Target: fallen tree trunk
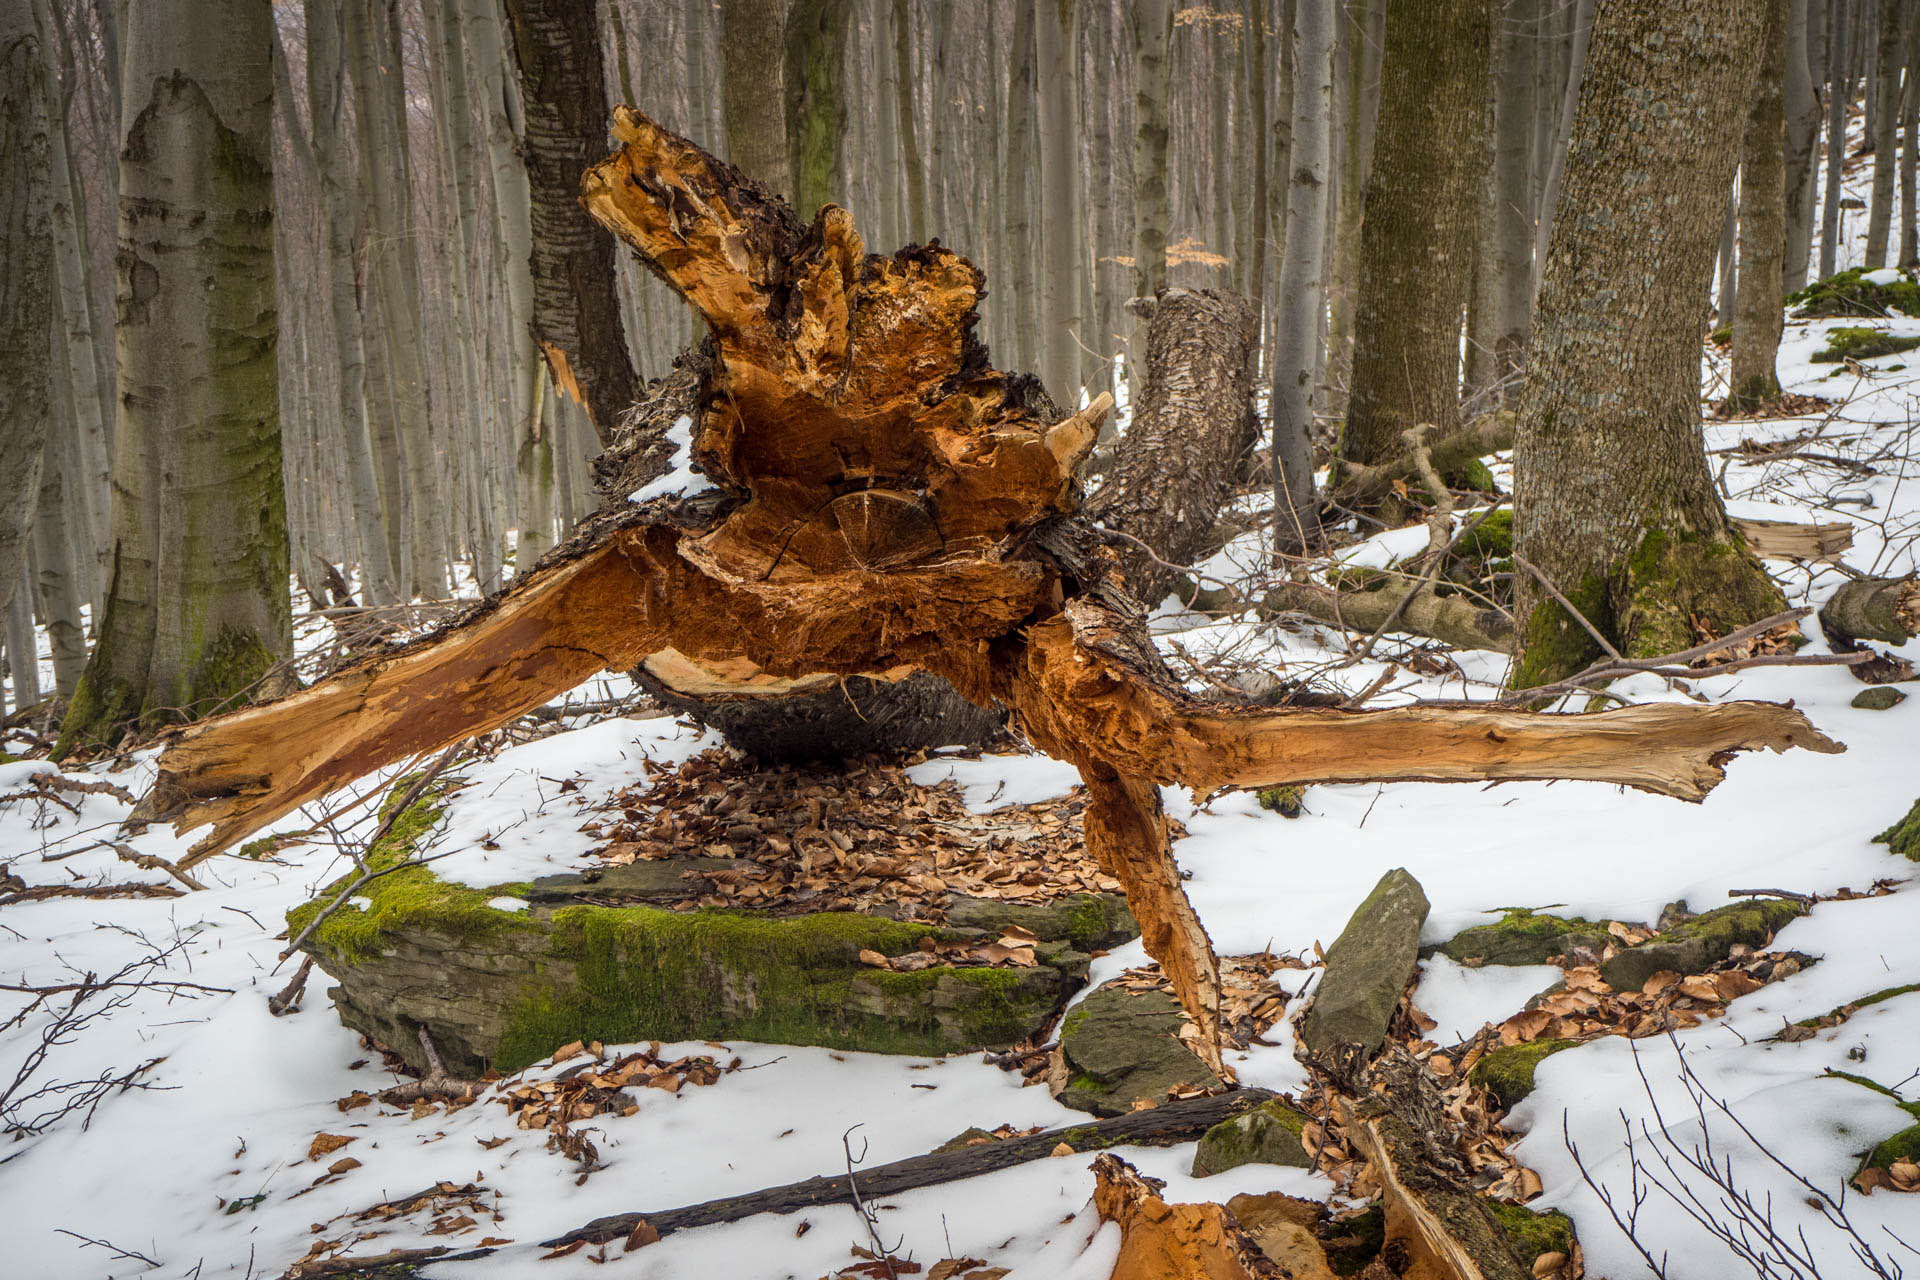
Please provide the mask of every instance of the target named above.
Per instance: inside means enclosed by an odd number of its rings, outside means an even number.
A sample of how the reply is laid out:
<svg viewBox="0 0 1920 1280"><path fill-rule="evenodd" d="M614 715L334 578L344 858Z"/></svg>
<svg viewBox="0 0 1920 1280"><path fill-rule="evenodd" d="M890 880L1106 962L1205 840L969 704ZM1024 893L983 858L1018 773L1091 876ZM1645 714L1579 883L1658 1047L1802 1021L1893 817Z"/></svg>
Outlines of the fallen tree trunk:
<svg viewBox="0 0 1920 1280"><path fill-rule="evenodd" d="M1276 1096L1263 1089L1245 1088L1214 1096L1188 1099L1110 1119L922 1155L847 1173L827 1175L747 1194L664 1211L626 1213L602 1217L541 1244L547 1249L582 1240L592 1243L626 1239L643 1221L661 1236L689 1228L736 1221L762 1213L785 1214L822 1206L853 1203L854 1183L862 1200L896 1194L991 1173L1051 1156L1063 1142L1077 1154L1128 1145L1171 1145L1195 1140L1215 1125L1244 1113Z"/></svg>
<svg viewBox="0 0 1920 1280"><path fill-rule="evenodd" d="M1429 589L1415 592L1395 617L1395 610L1407 592L1407 583L1391 584L1374 590L1342 592L1310 583L1282 582L1268 589L1251 607L1260 618L1295 612L1339 629L1370 633L1392 620L1389 630L1430 637L1458 648L1512 652L1512 618L1495 609L1464 595L1440 596ZM1217 589L1195 592L1189 606L1204 612L1230 611L1243 605L1228 591Z"/></svg>
<svg viewBox="0 0 1920 1280"><path fill-rule="evenodd" d="M1863 578L1844 583L1818 612L1822 630L1835 650L1855 650L1864 639L1900 646L1920 632L1920 579L1905 577L1901 578Z"/></svg>
<svg viewBox="0 0 1920 1280"><path fill-rule="evenodd" d="M1151 305L1145 357L1145 387L1111 472L1087 505L1087 516L1152 548L1153 556L1129 545L1117 549L1122 575L1130 593L1150 606L1165 596L1180 575L1166 565L1187 565L1216 549L1215 532L1220 514L1247 469L1259 433L1252 406L1258 327L1254 307L1232 292L1165 288L1149 304L1143 299L1129 305Z"/></svg>
<svg viewBox="0 0 1920 1280"><path fill-rule="evenodd" d="M1840 750L1790 707L1764 703L1637 706L1577 717L1451 707L1355 711L1255 708L1189 696L1164 666L1097 530L1078 516L1078 473L1110 400L1051 422L1033 380L993 370L972 331L984 281L976 267L937 244L870 257L844 210L827 205L806 228L767 190L636 112L621 108L614 124L623 149L586 175L586 205L704 316L714 340L711 362L692 376L691 453L715 487L697 494L664 495L594 519L525 578L423 640L348 668L305 691L174 732L140 816L186 829L212 824L183 867L350 780L502 724L607 668L623 670L670 648L704 665L745 664L772 678L883 676L908 668L940 675L976 705L1006 708L1034 746L1077 766L1088 784L1087 849L1123 885L1144 940L1197 1025L1207 1063L1220 1072L1217 964L1170 852L1158 786L1243 787L1362 780L1594 779L1696 800L1720 780L1730 754L1750 748Z"/></svg>
<svg viewBox="0 0 1920 1280"><path fill-rule="evenodd" d="M1456 477L1486 455L1514 447L1515 423L1512 412L1498 411L1482 415L1458 430L1427 444L1433 467L1442 477ZM1373 466L1343 460L1339 464L1332 494L1341 503L1372 503L1390 494L1396 481L1417 485L1421 476L1415 452L1411 449Z"/></svg>

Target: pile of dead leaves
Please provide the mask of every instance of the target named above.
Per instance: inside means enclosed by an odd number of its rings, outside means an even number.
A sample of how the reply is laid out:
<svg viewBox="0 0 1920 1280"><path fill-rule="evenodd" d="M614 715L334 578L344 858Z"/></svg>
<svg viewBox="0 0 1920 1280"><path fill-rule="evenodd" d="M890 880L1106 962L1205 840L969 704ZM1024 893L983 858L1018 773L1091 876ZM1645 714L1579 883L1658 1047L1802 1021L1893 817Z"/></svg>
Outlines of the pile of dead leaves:
<svg viewBox="0 0 1920 1280"><path fill-rule="evenodd" d="M952 894L1040 902L1078 892L1118 892L1119 885L1087 855L1081 833L1083 793L976 814L968 811L961 788L949 780L929 787L912 781L898 763L873 758L829 764L747 765L718 749L695 756L674 769L646 762L651 781L613 797L610 814L588 821L581 830L608 842L597 853L608 865L693 856L742 860L753 865L700 874L707 891L690 887L687 899L672 906L818 911L890 909L906 918L937 923Z"/></svg>
<svg viewBox="0 0 1920 1280"><path fill-rule="evenodd" d="M355 1246L379 1239L391 1223L424 1215L428 1221L423 1234L449 1237L465 1235L501 1221L498 1192L483 1188L478 1182L457 1185L445 1180L423 1190L335 1218L330 1223L314 1223L310 1231L319 1238L286 1273L288 1280L331 1273L344 1262L343 1254ZM402 1251L358 1259L370 1266L386 1259L430 1257L444 1249ZM509 1239L489 1234L463 1245L491 1247L513 1243Z"/></svg>
<svg viewBox="0 0 1920 1280"><path fill-rule="evenodd" d="M1220 1020L1223 1045L1235 1048L1271 1044L1264 1038L1269 1029L1286 1016L1288 995L1272 976L1283 970L1302 971L1316 966L1301 957L1265 951L1246 955L1219 957L1221 991ZM1157 990L1174 995L1171 983L1156 964L1124 971L1115 982L1130 990ZM1183 1022L1179 1035L1190 1047L1199 1045L1202 1033L1190 1018Z"/></svg>
<svg viewBox="0 0 1920 1280"><path fill-rule="evenodd" d="M1854 1177L1853 1185L1864 1193L1869 1194L1882 1189L1911 1194L1920 1193L1920 1165L1908 1158L1891 1162L1890 1168L1867 1167Z"/></svg>
<svg viewBox="0 0 1920 1280"><path fill-rule="evenodd" d="M1038 963L1035 947L1039 940L1031 931L1017 926L1006 926L997 939L991 941L965 940L941 941L930 935L923 936L913 950L892 957L869 949L859 950L859 962L872 967L902 972L910 972L934 966L965 967L1035 967Z"/></svg>
<svg viewBox="0 0 1920 1280"><path fill-rule="evenodd" d="M1620 1035L1636 1039L1700 1025L1706 1019L1723 1015L1731 1001L1800 971L1801 959L1786 953L1757 953L1745 950L1701 974L1683 976L1668 969L1653 973L1638 990L1616 991L1603 980L1596 965L1569 967L1562 987L1541 996L1500 1025L1497 1036L1503 1046L1543 1039L1588 1039L1603 1035ZM1429 1067L1442 1075L1445 1069L1429 1058Z"/></svg>

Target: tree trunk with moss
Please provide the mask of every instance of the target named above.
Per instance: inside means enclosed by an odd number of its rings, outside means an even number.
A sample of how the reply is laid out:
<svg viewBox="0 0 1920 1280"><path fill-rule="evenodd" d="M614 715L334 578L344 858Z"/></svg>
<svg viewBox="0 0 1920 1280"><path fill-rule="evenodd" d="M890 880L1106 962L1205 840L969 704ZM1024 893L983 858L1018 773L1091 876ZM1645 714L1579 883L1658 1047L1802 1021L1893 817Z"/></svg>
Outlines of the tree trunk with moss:
<svg viewBox="0 0 1920 1280"><path fill-rule="evenodd" d="M1758 61L1769 0L1713 0L1682 7L1659 0L1620 0L1599 8L1540 299L1516 442L1516 544L1519 555L1539 567L1622 652L1637 656L1674 651L1782 609L1783 596L1729 525L1704 457L1699 406L1699 348L1721 217ZM1529 688L1565 677L1601 653L1584 629L1529 579L1521 579L1517 615L1522 621L1515 685Z"/></svg>
<svg viewBox="0 0 1920 1280"><path fill-rule="evenodd" d="M1750 411L1781 394L1775 364L1785 318L1781 303L1786 241L1785 94L1788 0L1765 0L1765 26L1759 72L1755 79L1742 150L1739 202L1738 279L1732 321L1732 363L1729 408Z"/></svg>
<svg viewBox="0 0 1920 1280"><path fill-rule="evenodd" d="M1365 464L1377 462L1403 447L1402 431L1420 423L1434 423L1444 435L1459 424L1460 325L1471 279L1478 183L1484 171L1485 98L1490 39L1490 0L1463 0L1436 9L1410 4L1388 5L1376 152L1367 184L1361 235L1361 287L1355 324L1352 389L1342 455Z"/></svg>
<svg viewBox="0 0 1920 1280"><path fill-rule="evenodd" d="M846 203L841 187L842 147L848 120L845 96L844 57L852 21L851 0L791 0L785 26L785 128L796 213L807 218L824 203Z"/></svg>
<svg viewBox="0 0 1920 1280"><path fill-rule="evenodd" d="M124 45L126 103L120 153L118 428L115 444L111 582L92 657L77 689L59 746L65 750L116 740L125 733L204 715L243 701L273 664L290 653L289 563L278 421L270 113L272 8L265 0L151 0L130 10Z"/></svg>

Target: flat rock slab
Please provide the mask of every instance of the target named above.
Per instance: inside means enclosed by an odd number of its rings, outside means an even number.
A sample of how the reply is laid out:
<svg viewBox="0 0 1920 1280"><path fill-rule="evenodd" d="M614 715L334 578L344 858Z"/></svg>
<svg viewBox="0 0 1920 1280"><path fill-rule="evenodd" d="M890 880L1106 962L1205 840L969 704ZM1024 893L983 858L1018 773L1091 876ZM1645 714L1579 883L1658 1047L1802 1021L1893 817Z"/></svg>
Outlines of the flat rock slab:
<svg viewBox="0 0 1920 1280"><path fill-rule="evenodd" d="M1139 929L1121 895L1109 893L1078 893L1047 903L1025 903L956 895L947 905L945 919L950 926L994 930L1010 925L1025 928L1040 938L1065 941L1078 950L1088 952L1111 949L1139 936Z"/></svg>
<svg viewBox="0 0 1920 1280"><path fill-rule="evenodd" d="M1638 990L1654 974L1663 970L1685 975L1700 973L1728 956L1736 944L1762 948L1781 927L1807 910L1807 905L1793 900L1765 899L1738 903L1697 916L1644 942L1620 952L1600 966L1601 977L1616 991Z"/></svg>
<svg viewBox="0 0 1920 1280"><path fill-rule="evenodd" d="M425 1026L453 1072L514 1071L575 1040L621 1043L650 1040L732 1039L929 1056L1012 1046L1047 1026L1085 979L1090 957L1066 938L1097 916L1112 937L1114 907L1092 900L1052 915L1030 904L1000 916L986 899L964 913L972 927L907 922L851 912L778 915L732 910L668 910L656 900L682 900L732 860L697 858L634 863L522 885L473 890L439 881L423 866L369 882L364 905L346 906L321 924L304 946L338 982L330 991L342 1021L425 1069L417 1032ZM1032 966L996 967L943 963L896 971L869 963L873 957L914 954L922 941L990 941L1015 923L1038 935ZM493 908L499 897L518 897L530 905L516 912Z"/></svg>
<svg viewBox="0 0 1920 1280"><path fill-rule="evenodd" d="M1309 1056L1328 1061L1373 1055L1384 1041L1390 1019L1418 961L1419 937L1430 907L1418 881L1404 869L1395 869L1382 877L1326 953L1326 968L1301 1026L1300 1039Z"/></svg>
<svg viewBox="0 0 1920 1280"><path fill-rule="evenodd" d="M1178 1038L1186 1016L1174 997L1160 990L1133 990L1110 983L1091 994L1068 1014L1062 1025L1060 1049L1068 1073L1065 1082L1055 1093L1062 1104L1100 1116L1118 1116L1132 1111L1138 1102L1162 1103L1174 1089L1214 1089L1224 1082Z"/></svg>

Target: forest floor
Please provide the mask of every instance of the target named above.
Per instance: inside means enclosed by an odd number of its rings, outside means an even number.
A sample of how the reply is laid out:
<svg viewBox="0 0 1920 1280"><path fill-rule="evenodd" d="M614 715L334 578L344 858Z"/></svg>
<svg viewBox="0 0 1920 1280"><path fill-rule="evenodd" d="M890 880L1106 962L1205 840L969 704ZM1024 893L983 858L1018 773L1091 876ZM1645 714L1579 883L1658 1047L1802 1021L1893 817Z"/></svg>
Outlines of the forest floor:
<svg viewBox="0 0 1920 1280"><path fill-rule="evenodd" d="M927 1060L750 1043L659 1045L654 1061L707 1057L730 1072L682 1064L692 1088L634 1090L634 1110L591 1121L601 1167L589 1174L542 1129L516 1127L509 1091L559 1075L569 1064L539 1064L460 1109L364 1101L400 1079L333 1017L318 973L299 1012L275 1019L266 1004L295 968L280 958L285 913L337 877L371 819L336 795L327 835L197 868L204 892L102 900L63 896L0 905L0 1105L19 1132L0 1142L0 1271L9 1276L277 1276L323 1241L351 1252L540 1241L607 1213L667 1208L844 1170L843 1133L872 1165L928 1151L971 1126L1056 1127L1084 1118L978 1054ZM1387 869L1407 867L1433 903L1423 939L1436 943L1509 907L1650 923L1675 901L1704 912L1743 889L1773 888L1823 899L1771 943L1817 960L1670 1037L1603 1037L1551 1057L1507 1123L1544 1190L1532 1203L1576 1219L1590 1276L1623 1280L1650 1273L1600 1199L1604 1188L1623 1215L1661 1162L1708 1141L1736 1184L1789 1237L1802 1230L1811 1263L1778 1274L1872 1275L1856 1244L1892 1260L1920 1241L1920 1195L1845 1193L1846 1234L1797 1177L1839 1199L1864 1150L1915 1121L1896 1099L1920 1100L1920 990L1892 996L1793 1042L1771 1039L1782 1027L1920 980L1920 869L1871 841L1920 796L1920 699L1879 712L1849 705L1864 687L1841 667L1780 667L1671 684L1647 675L1612 687L1630 701L1793 700L1846 754L1745 755L1699 806L1591 783L1313 786L1292 820L1246 796L1165 792L1188 890L1220 954L1281 953L1305 962L1271 976L1291 996L1313 979L1314 956ZM1831 328L1859 324L1920 337L1920 320L1789 322L1779 367L1790 392L1832 402L1802 417L1707 422L1707 448L1733 515L1852 525L1851 566L1881 576L1920 569L1920 366L1891 355L1852 366L1809 363ZM668 718L627 718L598 709L475 762L430 839L440 876L481 886L590 865L603 840L582 825L621 792L640 793L718 740ZM919 1264L970 1257L1024 1280L1106 1277L1119 1243L1087 1208L1093 1180L1084 1154L891 1197L875 1209L885 1245ZM1373 696L1369 704L1497 696L1507 658L1393 636L1349 665L1351 637L1306 623L1205 618L1165 605L1154 626L1170 662L1198 688L1261 671ZM850 1206L680 1232L634 1255L588 1248L528 1268L525 1254L439 1267L448 1276L601 1274L810 1280L862 1262L869 1229ZM0 763L0 869L28 885L141 884L160 894L180 886L125 854L179 858L189 842L163 829L121 838L125 796L33 785L49 762ZM1443 1047L1509 1018L1563 974L1553 966L1469 968L1433 957L1413 995ZM1026 804L1057 817L1076 775L1046 756L938 753L906 772L923 787L950 781L975 814ZM1183 1147L1121 1150L1175 1202L1272 1191L1325 1200L1337 1187L1320 1173L1255 1164L1196 1180ZM1744 1274L1723 1244L1656 1187L1639 1207L1636 1233L1676 1278ZM1228 1059L1243 1083L1299 1093L1309 1084L1285 1020ZM1793 604L1819 605L1845 578L1829 567L1770 561ZM1375 566L1419 551L1427 535L1418 525L1353 544L1341 558ZM1208 561L1207 572L1254 589L1263 557L1257 530ZM150 753L68 774L138 796L154 774ZM1148 963L1137 941L1094 960L1094 984ZM86 976L123 982L86 995L27 993ZM1703 1213L1728 1221L1720 1189L1692 1173ZM572 696L605 705L628 691L610 679ZM313 829L312 812L289 815L274 830ZM1708 353L1708 398L1725 365ZM1808 653L1827 651L1812 617Z"/></svg>

